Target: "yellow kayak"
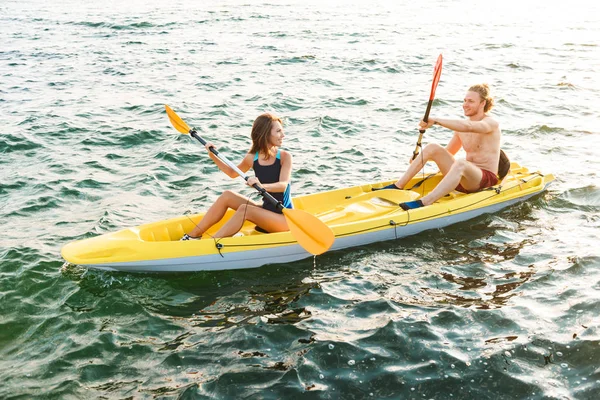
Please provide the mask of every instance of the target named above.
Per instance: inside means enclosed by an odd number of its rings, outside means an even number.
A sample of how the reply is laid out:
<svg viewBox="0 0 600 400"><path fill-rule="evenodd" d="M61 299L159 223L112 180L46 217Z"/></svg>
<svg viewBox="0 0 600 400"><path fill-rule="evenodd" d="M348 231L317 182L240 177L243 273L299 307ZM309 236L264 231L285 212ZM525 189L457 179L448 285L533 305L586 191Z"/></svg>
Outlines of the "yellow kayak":
<svg viewBox="0 0 600 400"><path fill-rule="evenodd" d="M406 187L411 187L421 184L411 190L396 190L392 189L373 191L395 181L386 181L295 197L293 201L293 206L316 216L333 230L335 238L331 251L413 235L426 230L439 228L470 219L486 213L492 213L543 192L554 179L553 175L530 171L512 162L510 172L499 185L471 194L452 192L432 205L404 212L398 203L418 199L433 189L440 181L441 173L424 179L416 176ZM256 231L254 224L247 221L236 236L228 238L179 241L181 237L203 218L201 213L146 224L67 244L61 251L63 258L69 263L103 270L137 272L176 272L255 268L266 264L290 262L310 257L289 232L267 234ZM221 222L210 229L207 234L214 234L232 213L231 209Z"/></svg>

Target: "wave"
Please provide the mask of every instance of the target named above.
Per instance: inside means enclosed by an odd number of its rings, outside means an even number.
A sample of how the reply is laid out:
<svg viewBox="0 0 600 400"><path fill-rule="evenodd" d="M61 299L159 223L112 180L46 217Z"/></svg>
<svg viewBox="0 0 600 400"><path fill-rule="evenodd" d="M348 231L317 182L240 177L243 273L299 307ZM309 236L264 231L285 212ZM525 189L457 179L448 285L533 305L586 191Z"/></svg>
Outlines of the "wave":
<svg viewBox="0 0 600 400"><path fill-rule="evenodd" d="M42 143L39 143L32 139L21 135L8 133L3 133L0 137L0 154L20 153L19 152L41 149L45 147ZM0 165L4 162L0 160Z"/></svg>
<svg viewBox="0 0 600 400"><path fill-rule="evenodd" d="M585 187L570 189L562 193L553 203L554 206L560 207L564 207L592 213L600 211L600 188L594 185L590 185Z"/></svg>
<svg viewBox="0 0 600 400"><path fill-rule="evenodd" d="M306 63L310 61L314 61L317 57L313 55L304 55L302 56L297 56L284 58L284 57L280 58L276 58L276 60L271 62L267 63L267 65L280 65L291 64Z"/></svg>
<svg viewBox="0 0 600 400"><path fill-rule="evenodd" d="M100 21L99 22L83 21L78 22L67 22L67 24L92 28L107 28L117 30L132 30L145 29L159 27L164 27L169 25L173 25L174 23L163 25L157 25L153 23L145 21L141 22L135 22L127 24L118 24Z"/></svg>

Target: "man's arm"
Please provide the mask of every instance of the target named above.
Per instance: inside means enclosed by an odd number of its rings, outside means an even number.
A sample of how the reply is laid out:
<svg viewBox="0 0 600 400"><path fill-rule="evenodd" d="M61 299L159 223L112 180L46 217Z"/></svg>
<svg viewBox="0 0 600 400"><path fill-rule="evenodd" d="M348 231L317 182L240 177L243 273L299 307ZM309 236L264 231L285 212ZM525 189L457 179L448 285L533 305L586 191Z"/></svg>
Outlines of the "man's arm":
<svg viewBox="0 0 600 400"><path fill-rule="evenodd" d="M455 132L453 136L449 142L446 146L446 150L453 155L454 155L460 150L462 146L462 142L458 134Z"/></svg>
<svg viewBox="0 0 600 400"><path fill-rule="evenodd" d="M494 132L494 130L498 128L498 122L490 117L486 117L481 121L460 120L435 118L429 117L427 124L427 128L435 124L439 125L448 129L459 132L469 132L485 134Z"/></svg>

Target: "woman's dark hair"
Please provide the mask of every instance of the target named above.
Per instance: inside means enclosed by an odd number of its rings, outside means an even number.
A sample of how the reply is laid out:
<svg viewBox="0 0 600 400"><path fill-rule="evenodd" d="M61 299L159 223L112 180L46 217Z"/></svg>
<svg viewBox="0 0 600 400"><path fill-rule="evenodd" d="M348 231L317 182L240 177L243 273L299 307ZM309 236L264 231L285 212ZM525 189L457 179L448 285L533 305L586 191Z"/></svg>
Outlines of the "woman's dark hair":
<svg viewBox="0 0 600 400"><path fill-rule="evenodd" d="M249 152L253 154L258 152L261 155L266 159L268 159L270 150L269 143L269 137L274 122L278 122L283 125L282 121L280 118L268 113L264 113L256 118L253 124L252 130L251 132L252 146Z"/></svg>

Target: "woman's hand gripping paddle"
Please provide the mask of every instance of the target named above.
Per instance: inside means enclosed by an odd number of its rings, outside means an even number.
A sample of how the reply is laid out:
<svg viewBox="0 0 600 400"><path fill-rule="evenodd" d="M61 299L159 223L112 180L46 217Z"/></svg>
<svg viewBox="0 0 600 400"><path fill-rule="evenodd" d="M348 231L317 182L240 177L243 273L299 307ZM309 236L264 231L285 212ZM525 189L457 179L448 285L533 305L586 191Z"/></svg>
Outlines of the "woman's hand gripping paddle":
<svg viewBox="0 0 600 400"><path fill-rule="evenodd" d="M424 122L428 122L428 119L432 104L434 100L435 94L436 89L441 76L442 68L442 55L440 54L438 58L434 69L433 80L430 97L424 118L423 119ZM415 160L418 155L420 151L423 134L425 133L425 130L419 130L420 133L411 161Z"/></svg>
<svg viewBox="0 0 600 400"><path fill-rule="evenodd" d="M296 209L290 209L286 208L265 190L257 184L252 185L262 196L264 200L271 203L281 210L285 218L291 233L300 245L308 252L314 255L322 254L330 248L335 240L335 236L330 227L313 215L305 211ZM189 134L204 145L207 143L202 137L200 137L195 129L191 129L168 105L165 105L165 109L172 124L181 134ZM210 151L222 161L235 171L241 177L247 181L250 178L240 170L224 156L218 152L215 148L211 147Z"/></svg>

